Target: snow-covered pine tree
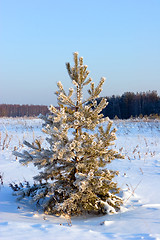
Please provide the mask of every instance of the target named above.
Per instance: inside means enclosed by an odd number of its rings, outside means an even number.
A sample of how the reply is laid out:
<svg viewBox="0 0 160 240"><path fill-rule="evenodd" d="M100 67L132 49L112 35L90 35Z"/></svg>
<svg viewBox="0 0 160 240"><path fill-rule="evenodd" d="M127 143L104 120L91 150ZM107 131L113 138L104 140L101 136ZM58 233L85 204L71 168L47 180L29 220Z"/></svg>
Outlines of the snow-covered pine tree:
<svg viewBox="0 0 160 240"><path fill-rule="evenodd" d="M97 105L97 99L102 90L102 86L105 80L103 77L96 88L91 78L88 78L89 71L87 71L87 66L83 64L83 58L78 56L78 52L74 52L74 65L72 68L68 62L66 66L74 88L70 88L67 95L61 82L57 82L58 90L56 93L58 101L59 109L50 105L50 115L41 117L44 121L43 130L47 136L46 140L50 146L46 149L43 148L38 140L31 144L25 141L24 144L30 149L22 153L14 152L15 155L21 158L20 163L27 165L31 163L40 170L39 174L33 178L35 182L32 186L27 182L19 185L15 184L11 184L12 189L19 198L30 197L43 207L45 213L50 214L60 214L78 215L86 213L106 213L115 212L119 210L122 203L122 198L118 197L119 189L116 182L113 182L113 178L118 175L118 171L110 170L105 167L113 160L124 157L115 150L111 148L117 135L115 135L116 129L112 127L112 123L109 118L105 118L101 112L107 105L106 99L102 98L101 102ZM89 95L88 99L83 100L83 87L90 84L90 90L88 90Z"/></svg>

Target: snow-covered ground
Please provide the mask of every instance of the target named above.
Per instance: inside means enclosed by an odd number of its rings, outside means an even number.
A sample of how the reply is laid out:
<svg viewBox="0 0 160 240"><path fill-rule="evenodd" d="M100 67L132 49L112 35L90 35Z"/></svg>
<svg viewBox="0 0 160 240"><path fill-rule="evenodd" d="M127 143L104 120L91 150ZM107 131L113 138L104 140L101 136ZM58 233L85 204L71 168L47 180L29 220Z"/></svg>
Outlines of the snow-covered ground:
<svg viewBox="0 0 160 240"><path fill-rule="evenodd" d="M116 149L126 155L126 158L122 160L116 160L108 166L108 168L121 171L119 175L115 180L123 190L124 206L118 214L111 215L75 217L71 219L71 225L68 219L63 217L47 216L42 213L37 211L36 206L25 200L18 202L12 194L12 190L9 186L10 183L24 181L25 179L31 181L37 170L31 165L27 167L21 166L12 153L13 149L24 150L23 141L25 139L31 142L37 137L43 142L45 142L45 136L41 131L41 127L42 121L38 119L16 118L1 118L0 121L0 211L0 240L35 240L40 239L54 240L64 239L68 240L81 239L97 239L101 240L106 239L156 239L160 239L160 121L151 121L145 122L141 120L133 121L129 120L123 121L115 119L114 124L118 129L117 134Z"/></svg>

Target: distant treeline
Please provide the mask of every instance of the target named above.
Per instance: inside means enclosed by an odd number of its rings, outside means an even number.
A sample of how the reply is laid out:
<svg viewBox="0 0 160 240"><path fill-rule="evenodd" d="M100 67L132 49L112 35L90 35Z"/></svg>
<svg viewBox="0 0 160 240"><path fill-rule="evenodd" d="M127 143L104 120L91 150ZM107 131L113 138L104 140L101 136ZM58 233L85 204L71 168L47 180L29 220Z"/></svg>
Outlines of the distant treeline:
<svg viewBox="0 0 160 240"><path fill-rule="evenodd" d="M104 116L108 116L111 119L115 119L113 118L117 117L120 119L127 119L131 117L146 116L144 115L148 116L152 114L156 114L160 115L160 95L159 97L157 91L150 91L148 92L137 93L127 92L125 93L121 96L119 96L105 97L109 103L108 105L103 111ZM0 104L0 117L20 117L27 116L27 117L34 116L38 116L41 112L41 114L46 115L49 111L47 106L39 105L20 105ZM98 98L97 101L100 102L101 98Z"/></svg>
<svg viewBox="0 0 160 240"><path fill-rule="evenodd" d="M150 91L148 92L137 93L127 92L122 95L123 96L118 96L106 97L106 98L109 103L108 105L103 111L104 116L107 116L112 119L116 116L120 119L127 119L131 117L146 116L144 115L148 116L152 114L156 115L156 114L160 115L160 95L159 97L157 91ZM99 102L101 98L99 98L98 101Z"/></svg>
<svg viewBox="0 0 160 240"><path fill-rule="evenodd" d="M41 112L44 115L49 112L48 107L43 105L23 105L13 104L15 105L9 104L0 104L0 117L22 117L26 116L29 117L34 116L38 116Z"/></svg>

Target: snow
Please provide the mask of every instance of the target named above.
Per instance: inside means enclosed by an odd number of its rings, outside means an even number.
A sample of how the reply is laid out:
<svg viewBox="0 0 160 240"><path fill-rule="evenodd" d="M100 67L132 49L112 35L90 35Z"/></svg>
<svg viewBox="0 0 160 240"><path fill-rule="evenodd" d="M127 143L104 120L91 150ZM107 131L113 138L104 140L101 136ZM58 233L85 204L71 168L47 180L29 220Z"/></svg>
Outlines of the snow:
<svg viewBox="0 0 160 240"><path fill-rule="evenodd" d="M98 240L109 239L124 239L128 240L133 239L160 239L160 190L159 186L160 178L160 121L126 120L114 120L113 124L118 130L116 134L117 138L115 143L116 149L126 155L125 159L118 159L112 162L108 167L110 169L119 170L120 174L115 178L122 190L122 196L124 200L124 205L119 213L100 216L88 216L74 217L70 220L67 216L58 217L56 216L48 216L37 210L36 206L27 199L20 201L16 201L9 184L13 182L24 182L24 180L32 182L32 178L38 171L31 165L23 167L12 153L13 150L24 150L23 141L24 139L31 142L37 137L45 145L45 135L41 130L42 120L33 118L0 118L0 173L3 179L3 186L0 178L0 240L19 240L23 239L28 240L46 239L50 240L69 239L94 239Z"/></svg>

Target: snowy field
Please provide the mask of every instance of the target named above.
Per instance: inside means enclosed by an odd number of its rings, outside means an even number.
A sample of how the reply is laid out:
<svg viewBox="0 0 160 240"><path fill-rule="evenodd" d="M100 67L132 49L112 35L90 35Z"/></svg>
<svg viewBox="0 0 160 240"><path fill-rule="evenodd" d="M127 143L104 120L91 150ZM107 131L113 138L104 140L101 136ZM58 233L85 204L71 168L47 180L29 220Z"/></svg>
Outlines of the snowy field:
<svg viewBox="0 0 160 240"><path fill-rule="evenodd" d="M41 131L41 127L42 121L38 119L16 118L0 118L0 240L39 240L43 239L52 240L58 240L63 239L68 240L81 239L85 240L90 239L94 240L113 239L124 239L128 240L133 239L160 239L160 121L151 121L145 122L141 120L133 121L129 120L123 121L115 119L114 124L118 129L117 134L116 149L125 154L126 158L122 160L115 160L112 164L108 165L109 169L119 170L120 174L115 180L123 190L124 206L118 214L111 215L75 217L71 219L71 223L65 217L47 216L42 213L37 211L36 206L25 200L18 202L12 194L9 184L15 182L23 182L25 179L31 181L37 170L31 165L27 167L21 166L15 156L12 155L12 151L17 148L19 151L24 149L23 142L24 139L31 142L36 138L45 143L45 136Z"/></svg>

